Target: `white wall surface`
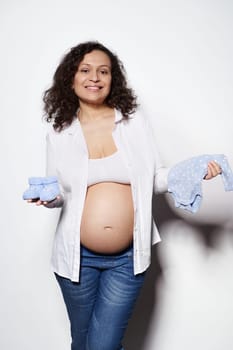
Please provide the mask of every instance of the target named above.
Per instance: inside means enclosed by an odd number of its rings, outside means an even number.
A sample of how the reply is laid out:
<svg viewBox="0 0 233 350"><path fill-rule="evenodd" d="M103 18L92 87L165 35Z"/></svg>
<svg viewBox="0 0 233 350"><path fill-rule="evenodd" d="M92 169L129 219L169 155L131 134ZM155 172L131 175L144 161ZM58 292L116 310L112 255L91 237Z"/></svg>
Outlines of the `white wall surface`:
<svg viewBox="0 0 233 350"><path fill-rule="evenodd" d="M1 166L0 274L1 278L0 319L0 350L66 350L70 349L69 326L61 295L50 268L50 254L58 212L29 205L23 202L21 197L27 183L28 176L44 174L45 156L45 125L42 121L42 93L49 85L58 62L67 49L82 41L93 39L98 40L117 53L125 65L130 83L138 95L145 113L151 117L161 154L166 165L170 166L188 157L205 153L225 153L233 167L233 118L233 45L232 40L233 24L233 4L231 0L144 0L124 1L24 0L3 0L0 4L0 40L1 44L0 91L1 136L0 140ZM163 241L153 249L153 259L143 291L126 335L125 344L126 350L231 350L233 346L233 280L232 276L233 256L233 193L224 192L220 177L210 182L203 183L204 200L200 211L195 215L174 209L173 202L163 196L155 201L155 210Z"/></svg>

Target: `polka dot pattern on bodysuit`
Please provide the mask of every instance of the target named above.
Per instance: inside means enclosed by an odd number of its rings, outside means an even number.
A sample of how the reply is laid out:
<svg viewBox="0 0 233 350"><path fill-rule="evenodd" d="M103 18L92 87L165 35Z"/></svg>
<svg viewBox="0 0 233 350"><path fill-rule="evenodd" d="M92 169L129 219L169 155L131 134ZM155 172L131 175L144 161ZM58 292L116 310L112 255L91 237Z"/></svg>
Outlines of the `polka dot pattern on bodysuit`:
<svg viewBox="0 0 233 350"><path fill-rule="evenodd" d="M177 164L170 169L168 176L168 190L172 195L174 199L176 207L184 209L194 213L197 212L200 207L202 199L202 189L201 184L203 179L207 173L208 163L213 160L217 162L220 166L222 170L221 175L225 191L233 191L233 173L225 155L219 154L210 155L202 155L185 160Z"/></svg>

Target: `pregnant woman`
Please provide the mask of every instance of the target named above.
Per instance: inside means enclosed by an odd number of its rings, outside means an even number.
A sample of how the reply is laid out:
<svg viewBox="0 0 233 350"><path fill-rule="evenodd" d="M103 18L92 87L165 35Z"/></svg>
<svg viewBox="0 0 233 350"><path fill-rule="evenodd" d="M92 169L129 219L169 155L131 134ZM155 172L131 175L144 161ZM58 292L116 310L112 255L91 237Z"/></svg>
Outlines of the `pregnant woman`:
<svg viewBox="0 0 233 350"><path fill-rule="evenodd" d="M98 42L86 42L73 47L64 57L56 70L52 86L44 93L46 120L54 123L47 136L47 176L58 176L61 194L51 202L36 201L36 205L43 205L49 208L62 207L55 237L52 258L52 266L63 295L71 324L72 350L122 350L122 339L136 300L143 283L146 270L150 264L151 244L157 243L160 239L157 229L152 219L152 192L166 192L168 170L161 165L150 129L144 116L140 113L132 90L127 85L123 66L115 54ZM212 178L221 171L216 162L209 162L207 178Z"/></svg>

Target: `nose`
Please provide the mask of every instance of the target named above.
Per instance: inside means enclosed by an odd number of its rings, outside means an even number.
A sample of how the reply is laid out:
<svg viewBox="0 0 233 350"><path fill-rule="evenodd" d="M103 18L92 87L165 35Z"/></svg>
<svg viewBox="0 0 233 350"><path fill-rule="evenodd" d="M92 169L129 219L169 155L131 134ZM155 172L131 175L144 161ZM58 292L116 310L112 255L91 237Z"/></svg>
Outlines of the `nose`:
<svg viewBox="0 0 233 350"><path fill-rule="evenodd" d="M98 82L99 80L98 72L93 70L90 77L90 81L94 82Z"/></svg>

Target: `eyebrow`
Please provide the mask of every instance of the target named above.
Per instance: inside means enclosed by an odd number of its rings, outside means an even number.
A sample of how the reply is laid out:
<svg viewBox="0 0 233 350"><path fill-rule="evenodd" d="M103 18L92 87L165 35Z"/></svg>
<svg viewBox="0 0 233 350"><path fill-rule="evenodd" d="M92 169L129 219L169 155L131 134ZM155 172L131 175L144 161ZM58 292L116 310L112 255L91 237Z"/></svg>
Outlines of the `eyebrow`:
<svg viewBox="0 0 233 350"><path fill-rule="evenodd" d="M97 66L100 67L104 67L111 68L111 66L107 65L104 64L104 65ZM83 65L91 66L91 64L85 63L84 62L80 64L80 66Z"/></svg>

